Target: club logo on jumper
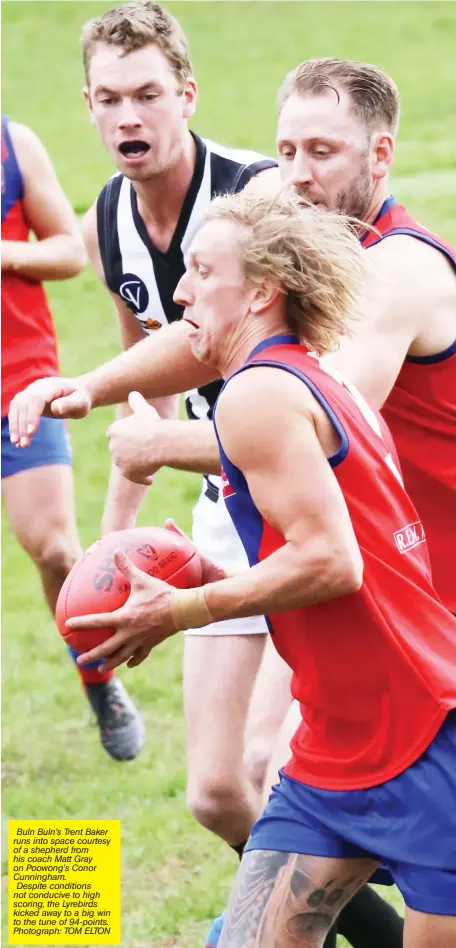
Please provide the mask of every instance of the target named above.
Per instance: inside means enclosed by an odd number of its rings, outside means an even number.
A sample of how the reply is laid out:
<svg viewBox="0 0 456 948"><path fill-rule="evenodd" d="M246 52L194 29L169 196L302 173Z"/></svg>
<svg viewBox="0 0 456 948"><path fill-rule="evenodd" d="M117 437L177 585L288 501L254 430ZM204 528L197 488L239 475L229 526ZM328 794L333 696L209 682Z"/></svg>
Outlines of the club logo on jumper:
<svg viewBox="0 0 456 948"><path fill-rule="evenodd" d="M127 305L132 308L138 315L146 311L149 301L149 294L145 283L138 277L134 274L129 273L123 275L123 281L120 286L120 295L126 301Z"/></svg>
<svg viewBox="0 0 456 948"><path fill-rule="evenodd" d="M393 534L396 545L400 553L403 554L407 553L420 544L424 542L426 538L422 522L418 521L408 525L401 530L397 531Z"/></svg>
<svg viewBox="0 0 456 948"><path fill-rule="evenodd" d="M233 495L236 493L234 489L229 482L227 477L225 473L222 468L221 481L222 491L224 499Z"/></svg>

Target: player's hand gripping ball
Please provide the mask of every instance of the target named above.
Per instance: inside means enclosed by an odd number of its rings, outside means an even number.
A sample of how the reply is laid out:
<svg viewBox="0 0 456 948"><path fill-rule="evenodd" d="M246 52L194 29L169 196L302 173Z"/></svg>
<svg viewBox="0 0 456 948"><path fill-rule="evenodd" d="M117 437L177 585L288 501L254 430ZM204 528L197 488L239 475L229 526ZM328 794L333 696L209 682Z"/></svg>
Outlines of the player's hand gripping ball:
<svg viewBox="0 0 456 948"><path fill-rule="evenodd" d="M114 563L114 553L119 549L125 552L135 565L149 575L166 582L177 588L191 588L201 585L202 569L200 557L196 549L188 539L169 530L157 527L142 527L113 532L93 543L74 565L61 588L56 607L56 621L60 634L70 647L79 654L86 652L100 644L112 635L114 630L109 628L86 630L69 630L65 624L69 618L115 611L125 604L130 592L130 585Z"/></svg>

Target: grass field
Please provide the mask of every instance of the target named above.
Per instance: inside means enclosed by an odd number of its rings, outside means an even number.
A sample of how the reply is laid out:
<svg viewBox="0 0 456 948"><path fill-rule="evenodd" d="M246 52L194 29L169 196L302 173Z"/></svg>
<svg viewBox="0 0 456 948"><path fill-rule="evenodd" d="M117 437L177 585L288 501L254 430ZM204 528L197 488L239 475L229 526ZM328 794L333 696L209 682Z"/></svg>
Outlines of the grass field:
<svg viewBox="0 0 456 948"><path fill-rule="evenodd" d="M123 861L123 947L134 948L200 948L209 921L225 904L236 862L225 846L197 826L185 809L185 773L180 683L181 641L177 638L160 647L143 667L123 675L145 716L148 736L143 755L130 765L116 765L101 750L75 675L44 606L34 570L3 523L3 797L5 818L110 817L122 819ZM438 229L446 238L456 239L456 156L454 148L454 106L456 7L446 2L191 2L167 4L187 30L201 94L196 130L224 143L274 152L274 96L286 72L304 58L326 55L360 58L380 63L396 78L402 94L403 115L394 176L394 191L427 226ZM83 82L77 39L82 21L110 7L107 2L37 2L7 0L3 4L3 112L32 126L48 147L67 192L79 214L87 208L110 173L111 167L86 117L80 90ZM48 287L60 339L63 372L71 375L104 361L117 351L117 335L108 298L89 269L77 280ZM98 535L109 462L104 433L113 411L103 410L71 426L74 449L78 520L83 545L87 545ZM199 483L197 476L162 471L149 495L138 522L159 524L170 514L187 530Z"/></svg>

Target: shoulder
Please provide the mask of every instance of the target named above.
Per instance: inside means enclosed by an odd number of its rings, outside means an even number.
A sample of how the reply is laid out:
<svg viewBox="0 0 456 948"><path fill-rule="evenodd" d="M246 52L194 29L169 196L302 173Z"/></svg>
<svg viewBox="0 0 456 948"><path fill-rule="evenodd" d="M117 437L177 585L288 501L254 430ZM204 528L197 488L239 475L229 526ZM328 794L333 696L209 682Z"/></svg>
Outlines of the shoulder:
<svg viewBox="0 0 456 948"><path fill-rule="evenodd" d="M98 277L105 283L104 271L101 258L98 233L97 210L97 205L98 201L96 200L89 209L84 216L82 226L83 238L87 254Z"/></svg>
<svg viewBox="0 0 456 948"><path fill-rule="evenodd" d="M263 162L270 162L271 166L277 164L276 160L265 155L252 150L225 146L208 139L203 139L204 143L208 151L212 154L228 161L234 162L243 166L251 166Z"/></svg>
<svg viewBox="0 0 456 948"><path fill-rule="evenodd" d="M424 293L426 300L451 284L454 288L454 271L444 253L434 246L418 238L402 234L395 234L385 238L368 249L369 258L380 275L402 295L421 302Z"/></svg>
<svg viewBox="0 0 456 948"><path fill-rule="evenodd" d="M447 314L453 312L456 304L456 288L455 271L445 254L424 241L408 235L396 234L385 238L366 250L370 265L371 277L365 300L366 312L370 318L366 330L368 335L374 327L383 336L400 341L400 345L407 343L407 348L425 335L428 344L440 346L443 321L446 327L443 333L446 339L449 320ZM430 313L439 314L439 320L429 321ZM356 331L362 339L363 331L361 326ZM430 344L430 334L433 340Z"/></svg>
<svg viewBox="0 0 456 948"><path fill-rule="evenodd" d="M307 386L289 372L280 368L253 364L247 368L231 377L227 382L218 400L216 412L216 425L228 432L228 436L240 444L245 443L246 448L266 431L269 436L272 430L277 436L289 426L293 426L296 415L307 415L309 420L313 421L316 404L313 396Z"/></svg>
<svg viewBox="0 0 456 948"><path fill-rule="evenodd" d="M39 138L29 127L19 123L13 122L9 122L8 126L9 132L19 166L24 176L36 172L37 166L40 170L44 167L51 165L51 161L45 147Z"/></svg>
<svg viewBox="0 0 456 948"><path fill-rule="evenodd" d="M28 126L11 120L8 124L9 132L15 146L19 148L28 147L39 149L44 148L39 138Z"/></svg>
<svg viewBox="0 0 456 948"><path fill-rule="evenodd" d="M249 181L257 175L263 174L270 169L276 169L277 161L262 154L249 150L225 147L206 138L204 142L210 156L213 184L216 192L231 191L241 191Z"/></svg>
<svg viewBox="0 0 456 948"><path fill-rule="evenodd" d="M109 178L96 199L84 217L83 228L84 239L88 255L100 279L112 288L109 274L113 248L117 247L116 235L119 198L124 177L121 173L116 173Z"/></svg>
<svg viewBox="0 0 456 948"><path fill-rule="evenodd" d="M313 395L304 383L283 369L260 366L253 366L230 379L222 393L217 404L215 423L224 452L231 462L245 473L254 469L279 471L285 458L296 449L297 442L301 453L307 451L310 443L314 444L318 425L318 406Z"/></svg>
<svg viewBox="0 0 456 948"><path fill-rule="evenodd" d="M91 206L84 216L82 224L82 231L85 248L90 261L100 281L106 286L107 283L101 253L98 231L97 212L98 198ZM111 291L111 295L115 305L118 316L130 324L133 315L124 302L119 296Z"/></svg>
<svg viewBox="0 0 456 948"><path fill-rule="evenodd" d="M99 217L103 215L116 213L119 197L123 182L126 180L120 172L116 172L110 177L101 190L95 203Z"/></svg>
<svg viewBox="0 0 456 948"><path fill-rule="evenodd" d="M88 248L92 248L94 245L98 246L97 223L97 201L95 201L84 215L82 227L84 239Z"/></svg>

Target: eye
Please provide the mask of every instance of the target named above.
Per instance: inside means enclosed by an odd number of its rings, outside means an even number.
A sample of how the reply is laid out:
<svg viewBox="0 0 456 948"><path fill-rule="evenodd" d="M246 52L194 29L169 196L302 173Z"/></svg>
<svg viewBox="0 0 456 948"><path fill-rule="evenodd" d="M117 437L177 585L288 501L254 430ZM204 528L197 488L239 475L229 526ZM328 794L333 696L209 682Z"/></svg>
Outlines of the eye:
<svg viewBox="0 0 456 948"><path fill-rule="evenodd" d="M159 94L150 92L151 93L145 93L140 97L142 101L148 102L152 101L157 98Z"/></svg>
<svg viewBox="0 0 456 948"><path fill-rule="evenodd" d="M198 274L202 279L206 278L209 272L207 268L203 266L199 265L197 269Z"/></svg>
<svg viewBox="0 0 456 948"><path fill-rule="evenodd" d="M114 97L110 97L106 96L107 97L103 97L100 101L103 105L108 106L112 105L113 104L117 101Z"/></svg>
<svg viewBox="0 0 456 948"><path fill-rule="evenodd" d="M315 147L311 150L313 155L318 158L325 158L331 156L331 149L327 146L320 145Z"/></svg>
<svg viewBox="0 0 456 948"><path fill-rule="evenodd" d="M293 148L289 146L286 146L282 148L280 153L282 158L286 160L293 160L295 156L296 152Z"/></svg>

